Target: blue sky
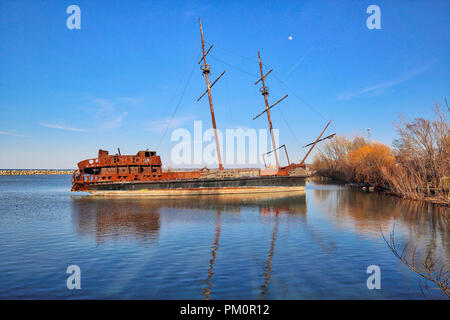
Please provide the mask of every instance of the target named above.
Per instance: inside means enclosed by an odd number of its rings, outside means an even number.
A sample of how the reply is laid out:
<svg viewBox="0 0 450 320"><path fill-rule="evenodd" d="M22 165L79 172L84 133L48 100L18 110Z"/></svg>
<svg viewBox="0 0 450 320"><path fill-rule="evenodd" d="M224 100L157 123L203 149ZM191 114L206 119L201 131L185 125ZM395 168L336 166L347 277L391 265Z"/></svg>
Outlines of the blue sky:
<svg viewBox="0 0 450 320"><path fill-rule="evenodd" d="M196 100L206 87L197 63L200 56L200 41L198 18L202 18L207 43L214 45L209 58L213 80L224 70L228 71L212 89L218 129L237 127L267 128L266 118L251 119L264 108L264 101L254 83L258 77L257 50L260 50L265 68L274 70L267 80L273 102L288 93L288 98L272 110L274 126L280 130L280 143L286 143L292 160L297 160L306 152L301 146L315 139L328 120L334 120L327 132L349 135L364 133L371 127L371 138L390 145L397 134L393 125L401 113L408 118L421 117L432 118L434 102L444 103L444 97L450 98L449 1L133 1L1 1L0 10L0 168L74 168L78 161L96 156L98 148L133 154L149 146L157 149L165 164L170 164L171 134L173 129L182 127L192 131L193 120L203 120L205 126L211 124L207 99ZM66 26L66 7L76 3L81 9L81 30L69 30ZM373 3L381 8L381 30L369 30L366 26L366 8ZM165 139L161 142L166 123L171 117L181 96L183 97Z"/></svg>

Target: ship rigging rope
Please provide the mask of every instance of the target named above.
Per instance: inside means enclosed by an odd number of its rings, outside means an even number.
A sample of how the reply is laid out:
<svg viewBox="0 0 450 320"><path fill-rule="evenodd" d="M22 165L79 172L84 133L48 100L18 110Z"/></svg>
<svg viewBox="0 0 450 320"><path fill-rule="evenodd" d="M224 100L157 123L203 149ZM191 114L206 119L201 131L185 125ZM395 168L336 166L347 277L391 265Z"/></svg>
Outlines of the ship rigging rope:
<svg viewBox="0 0 450 320"><path fill-rule="evenodd" d="M300 142L291 126L290 125L281 109L280 110L283 120L288 128L296 143L300 145ZM240 71L257 79L258 77L242 69L224 61L215 57L214 55L211 55L211 58L223 63ZM245 58L249 60L253 60L237 54L235 54L243 58Z"/></svg>
<svg viewBox="0 0 450 320"><path fill-rule="evenodd" d="M275 75L276 72L274 72L274 78L284 86L301 102L309 108L318 115L324 120L327 120L319 111L310 104L308 103L299 95L296 92L286 85L286 83L284 82ZM219 45L215 44L215 47L234 55L239 57L250 61L253 63L259 63L259 61L242 55L231 50L225 48ZM232 65L224 61L217 59L217 57L213 57L220 62L224 63L246 74L254 76L254 75L238 67ZM262 65L270 69L271 69L270 66L266 65L267 64L262 63ZM257 79L260 76L256 76Z"/></svg>
<svg viewBox="0 0 450 320"><path fill-rule="evenodd" d="M158 146L157 148L158 150L165 137L176 114L180 106L186 91L191 79L196 66L198 65L194 63L192 69L190 73L187 81L184 87L180 97L176 106L172 114L170 119L167 123L167 125L163 134L158 144Z"/></svg>
<svg viewBox="0 0 450 320"><path fill-rule="evenodd" d="M289 87L287 86L288 85L276 76L276 72L274 72L274 78L282 84L287 89L300 101L314 112L318 115L324 120L327 120L322 114L308 103L294 91Z"/></svg>
<svg viewBox="0 0 450 320"><path fill-rule="evenodd" d="M297 99L309 108L318 115L324 120L326 120L324 116L317 110L308 103L295 92L291 89L280 79L274 74L274 78L290 91ZM235 66L216 57L215 55L211 54L211 58L217 61L227 65L243 73L251 76L255 78L259 77L246 71L239 67ZM284 114L280 108L280 112L283 120L290 132L290 133L298 145L301 144L299 140ZM243 56L234 52L218 46L216 46L235 55L253 62L257 62L256 60ZM269 67L263 64L264 66Z"/></svg>
<svg viewBox="0 0 450 320"><path fill-rule="evenodd" d="M239 67L235 66L220 59L215 56L216 55L211 54L211 57L212 59L222 63L239 71L252 77L256 79L259 78L256 75L246 71Z"/></svg>
<svg viewBox="0 0 450 320"><path fill-rule="evenodd" d="M190 72L189 76L183 89L182 93L174 110L170 118L158 144L156 149L158 150L164 139L176 114L180 106L188 86L192 77L194 71L197 64L194 63ZM180 87L182 82L180 80L180 82L175 92L177 92ZM170 105L176 95L174 95L169 102ZM198 58L200 55L200 50L199 53L195 56ZM150 147L150 144L146 149L147 151ZM195 60L196 61L197 59L192 60L194 61Z"/></svg>
<svg viewBox="0 0 450 320"><path fill-rule="evenodd" d="M283 112L280 107L280 110L279 108L282 117L286 125L290 131L296 142L296 143L300 145L300 142L291 126L289 124Z"/></svg>
<svg viewBox="0 0 450 320"><path fill-rule="evenodd" d="M215 48L216 47L232 54L236 56L247 60L257 64L259 63L259 60L255 58L252 58L244 56L231 50L225 48L219 45L215 44ZM263 66L268 67L270 67L263 63L262 64ZM256 77L259 78L259 75Z"/></svg>

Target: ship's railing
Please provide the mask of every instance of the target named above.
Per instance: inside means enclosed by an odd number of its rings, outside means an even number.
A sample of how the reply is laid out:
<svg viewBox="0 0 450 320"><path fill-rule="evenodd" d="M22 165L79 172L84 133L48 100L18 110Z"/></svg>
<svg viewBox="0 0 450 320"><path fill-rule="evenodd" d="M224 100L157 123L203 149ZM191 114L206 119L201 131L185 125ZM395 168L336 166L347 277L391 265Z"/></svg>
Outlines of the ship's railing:
<svg viewBox="0 0 450 320"><path fill-rule="evenodd" d="M136 156L131 156L126 155L122 156L108 156L108 158L100 160L97 158L87 159L82 161L78 163L79 169L86 168L102 166L115 166L138 165L144 165L161 166L162 164L159 156L155 156L148 158L149 157L144 158Z"/></svg>

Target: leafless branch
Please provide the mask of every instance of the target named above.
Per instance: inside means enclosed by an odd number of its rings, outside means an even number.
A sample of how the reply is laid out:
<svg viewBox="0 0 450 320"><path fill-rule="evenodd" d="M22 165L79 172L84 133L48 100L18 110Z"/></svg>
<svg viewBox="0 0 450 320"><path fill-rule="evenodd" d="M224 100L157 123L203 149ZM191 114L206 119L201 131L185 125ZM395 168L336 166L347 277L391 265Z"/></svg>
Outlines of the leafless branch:
<svg viewBox="0 0 450 320"><path fill-rule="evenodd" d="M410 259L408 259L407 249L409 244L407 242L401 251L398 248L395 239L395 224L387 240L383 232L380 228L383 239L396 257L403 262L406 266L424 279L434 284L438 288L450 299L449 280L449 271L445 269L446 267L444 263L443 263L429 251L424 259L422 259L418 265L416 258L417 247L413 248ZM429 291L426 281L425 284L424 282L425 288ZM422 294L424 294L423 288L421 287Z"/></svg>

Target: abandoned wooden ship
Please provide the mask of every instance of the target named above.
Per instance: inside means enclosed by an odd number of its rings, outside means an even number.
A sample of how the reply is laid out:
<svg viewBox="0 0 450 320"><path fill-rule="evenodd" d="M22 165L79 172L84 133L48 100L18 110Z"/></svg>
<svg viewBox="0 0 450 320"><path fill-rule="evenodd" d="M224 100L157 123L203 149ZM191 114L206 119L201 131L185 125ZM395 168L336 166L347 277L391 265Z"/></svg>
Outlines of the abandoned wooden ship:
<svg viewBox="0 0 450 320"><path fill-rule="evenodd" d="M260 90L265 99L265 110L253 118L255 119L266 112L269 125L273 149L266 154L273 152L276 164L276 168L254 169L227 169L223 168L215 120L211 89L224 72L210 85L210 65L206 63L206 58L212 47L205 51L205 44L201 22L200 23L201 42L203 55L199 63L206 82L206 89L199 99L208 94L213 130L214 128L215 139L219 168L214 170L204 169L189 171L164 171L160 156L154 151L140 151L135 155L123 155L119 154L109 155L108 151L99 150L97 158L84 160L78 163L78 169L72 174L72 191L84 191L96 195L151 195L158 196L212 194L227 194L269 192L291 192L304 190L308 173L305 166L305 160L322 135L326 128L314 143L302 161L298 163L290 163L285 144L277 148L275 141L270 113L270 109L284 99L287 95L270 106L268 102L268 88L265 84L265 79L272 70L264 75L260 55L258 51L259 65L261 77L255 84L261 82L262 86ZM277 151L284 147L289 165L280 167Z"/></svg>

